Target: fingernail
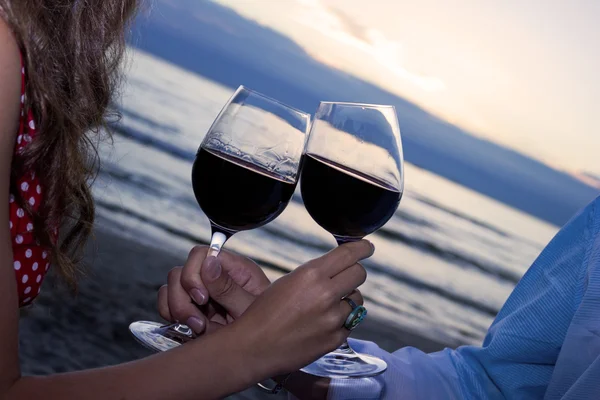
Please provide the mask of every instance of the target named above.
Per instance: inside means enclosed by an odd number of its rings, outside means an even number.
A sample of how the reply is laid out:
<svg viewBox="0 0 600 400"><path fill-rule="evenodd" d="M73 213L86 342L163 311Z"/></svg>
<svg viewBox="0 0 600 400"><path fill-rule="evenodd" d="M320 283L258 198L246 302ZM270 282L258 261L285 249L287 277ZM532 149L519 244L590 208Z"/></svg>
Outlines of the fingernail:
<svg viewBox="0 0 600 400"><path fill-rule="evenodd" d="M194 333L199 334L203 332L205 328L205 324L204 321L196 317L190 317L186 322L187 326L191 328L194 332Z"/></svg>
<svg viewBox="0 0 600 400"><path fill-rule="evenodd" d="M375 250L375 245L371 242L369 242L371 246L372 251L371 254L372 255L374 254Z"/></svg>
<svg viewBox="0 0 600 400"><path fill-rule="evenodd" d="M205 271L203 272L205 272L204 276L212 281L214 281L220 277L221 273L221 267L220 263L216 257L209 257L206 259L206 263L204 267Z"/></svg>
<svg viewBox="0 0 600 400"><path fill-rule="evenodd" d="M203 294L201 290L197 288L193 288L190 292L190 294L195 303L199 305L203 305L205 304L207 300L207 295Z"/></svg>

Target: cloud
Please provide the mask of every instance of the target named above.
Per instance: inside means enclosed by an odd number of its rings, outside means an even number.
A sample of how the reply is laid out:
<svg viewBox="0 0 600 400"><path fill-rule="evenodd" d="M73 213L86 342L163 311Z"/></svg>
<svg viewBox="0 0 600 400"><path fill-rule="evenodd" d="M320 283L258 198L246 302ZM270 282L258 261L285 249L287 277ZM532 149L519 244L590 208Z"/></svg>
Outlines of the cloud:
<svg viewBox="0 0 600 400"><path fill-rule="evenodd" d="M445 84L440 78L422 75L409 71L403 66L402 57L402 44L390 39L381 31L377 29L363 26L346 13L338 9L325 5L319 0L295 0L302 8L303 12L296 15L296 21L316 31L328 38L360 52L356 56L364 59L367 55L370 62L374 62L385 68L393 75L429 92L441 91L447 89ZM331 61L332 55L328 54L328 61Z"/></svg>
<svg viewBox="0 0 600 400"><path fill-rule="evenodd" d="M370 41L368 29L358 23L350 16L341 10L329 7L327 10L327 12L337 18L337 20L341 26L341 29L347 33L353 36L357 39L364 42L368 42Z"/></svg>

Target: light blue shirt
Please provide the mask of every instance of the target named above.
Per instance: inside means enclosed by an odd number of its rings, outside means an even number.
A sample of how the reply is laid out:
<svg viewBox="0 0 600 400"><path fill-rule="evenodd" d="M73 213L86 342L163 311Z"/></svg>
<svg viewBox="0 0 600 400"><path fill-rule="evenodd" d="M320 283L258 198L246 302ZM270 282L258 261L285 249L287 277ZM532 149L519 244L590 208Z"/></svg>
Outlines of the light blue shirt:
<svg viewBox="0 0 600 400"><path fill-rule="evenodd" d="M481 347L468 346L427 354L409 346L390 354L370 342L351 340L350 344L356 351L381 357L388 362L388 370L377 378L333 381L330 386L329 399L400 399L404 400L423 399L427 400L448 399L556 399L571 400L600 399L600 197L576 215L554 238L519 282L492 324Z"/></svg>

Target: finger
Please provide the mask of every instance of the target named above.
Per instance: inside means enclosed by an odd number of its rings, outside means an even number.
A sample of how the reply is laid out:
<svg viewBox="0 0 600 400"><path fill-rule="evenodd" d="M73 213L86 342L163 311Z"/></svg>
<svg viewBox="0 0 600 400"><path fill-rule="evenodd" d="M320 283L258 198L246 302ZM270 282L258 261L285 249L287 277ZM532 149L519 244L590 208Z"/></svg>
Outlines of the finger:
<svg viewBox="0 0 600 400"><path fill-rule="evenodd" d="M168 285L162 285L159 289L157 296L157 308L160 316L165 320L173 322L173 319L170 313L168 303Z"/></svg>
<svg viewBox="0 0 600 400"><path fill-rule="evenodd" d="M213 322L217 323L221 325L226 325L228 324L228 320L226 315L216 314L218 315L215 315L211 318L209 320L209 324Z"/></svg>
<svg viewBox="0 0 600 400"><path fill-rule="evenodd" d="M182 287L180 281L182 268L178 267L170 270L168 277L168 288L167 295L169 311L173 321L187 324L193 329L196 334L202 333L203 329L206 325L206 319L199 309L192 301L188 294ZM190 318L194 319L188 323Z"/></svg>
<svg viewBox="0 0 600 400"><path fill-rule="evenodd" d="M218 304L217 304L213 301L209 301L205 307L204 305L204 313L207 318L207 319L211 320L215 315L219 315L219 314L221 310L217 308Z"/></svg>
<svg viewBox="0 0 600 400"><path fill-rule="evenodd" d="M198 318L194 316L188 318L185 322L185 323L193 332L196 336L201 334L205 332L206 330L207 324L206 319L202 318Z"/></svg>
<svg viewBox="0 0 600 400"><path fill-rule="evenodd" d="M341 298L349 293L351 293L365 282L367 277L367 273L364 267L359 263L357 263L344 270L331 278L331 282L335 294L340 296Z"/></svg>
<svg viewBox="0 0 600 400"><path fill-rule="evenodd" d="M237 284L245 290L257 296L261 294L271 283L261 268L252 260L243 256L227 251L222 251L219 255L223 269L228 273Z"/></svg>
<svg viewBox="0 0 600 400"><path fill-rule="evenodd" d="M347 300L342 299L340 303L340 327L343 327L346 320L350 314L354 310ZM360 291L356 290L353 293L345 297L352 300L358 306L364 305L364 300Z"/></svg>
<svg viewBox="0 0 600 400"><path fill-rule="evenodd" d="M346 299L348 299L352 300L355 304L359 306L364 304L364 298L363 300L362 293L357 289L352 292L352 293L341 300L340 304L342 311L343 315L345 313L346 317L353 309L352 307Z"/></svg>
<svg viewBox="0 0 600 400"><path fill-rule="evenodd" d="M217 303L213 300L210 300L206 307L207 309L205 314L208 320L211 321L217 322L221 324L227 324L227 311L224 307Z"/></svg>
<svg viewBox="0 0 600 400"><path fill-rule="evenodd" d="M360 261L369 257L374 253L374 246L368 241L363 240L355 242L347 243L340 246L311 263L319 266L319 267L329 278L337 275L341 272L359 262Z"/></svg>
<svg viewBox="0 0 600 400"><path fill-rule="evenodd" d="M206 333L208 334L213 333L223 328L225 325L218 322L212 321L210 321L207 328L206 329Z"/></svg>
<svg viewBox="0 0 600 400"><path fill-rule="evenodd" d="M229 274L222 269L220 259L213 257L207 257L202 265L201 274L202 280L208 290L210 297L226 309L231 316L237 318L242 315L245 310L251 305L255 298L255 296L241 288L237 283L235 283Z"/></svg>
<svg viewBox="0 0 600 400"><path fill-rule="evenodd" d="M203 262L206 257L208 250L207 246L196 246L191 250L181 273L181 285L191 298L199 305L203 305L207 303L208 299L208 292L201 278L200 271Z"/></svg>

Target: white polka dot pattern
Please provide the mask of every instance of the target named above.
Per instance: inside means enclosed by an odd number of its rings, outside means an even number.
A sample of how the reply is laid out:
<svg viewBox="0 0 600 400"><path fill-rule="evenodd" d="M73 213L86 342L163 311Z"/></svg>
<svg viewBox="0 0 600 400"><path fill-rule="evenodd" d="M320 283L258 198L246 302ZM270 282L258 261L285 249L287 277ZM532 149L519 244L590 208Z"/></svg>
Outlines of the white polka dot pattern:
<svg viewBox="0 0 600 400"><path fill-rule="evenodd" d="M29 305L39 293L45 275L50 265L48 249L40 246L38 239L34 236L35 228L31 216L26 210L30 209L37 211L43 200L42 196L43 188L34 171L27 171L22 177L15 182L15 189L19 192L10 192L9 197L9 227L12 240L13 260L13 266L15 273L20 306ZM36 125L31 110L25 110L25 103L27 99L25 93L25 71L23 67L22 72L21 119L15 147L15 158L21 155L24 148L36 139ZM44 270L40 269L41 264L45 266ZM53 238L54 240L58 232L55 232Z"/></svg>

